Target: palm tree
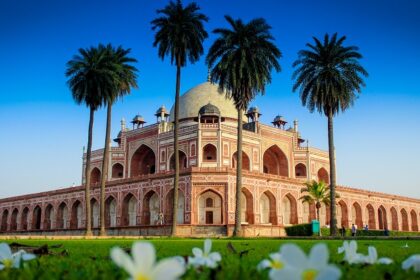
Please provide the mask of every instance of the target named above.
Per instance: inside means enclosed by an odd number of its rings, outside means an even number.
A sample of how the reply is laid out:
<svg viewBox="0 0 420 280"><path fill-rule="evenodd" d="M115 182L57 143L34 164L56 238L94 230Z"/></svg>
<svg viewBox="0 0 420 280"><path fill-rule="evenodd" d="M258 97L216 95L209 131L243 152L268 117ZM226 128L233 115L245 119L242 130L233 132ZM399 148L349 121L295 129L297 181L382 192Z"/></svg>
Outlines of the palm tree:
<svg viewBox="0 0 420 280"><path fill-rule="evenodd" d="M212 31L219 36L211 47L207 56L206 61L210 69L210 75L211 81L219 84L219 88L225 91L228 98L232 98L238 113L237 164L235 224L233 233L234 237L240 235L241 227L241 223L240 219L241 215L240 195L242 186L242 131L243 125L242 120L244 113L250 102L259 93L264 94L266 85L271 82L271 72L273 68L278 72L281 70L278 60L281 56L281 52L273 43L274 39L270 32L271 27L261 18L254 19L247 23L239 19L235 20L229 16L224 16L230 25L231 29L219 28Z"/></svg>
<svg viewBox="0 0 420 280"><path fill-rule="evenodd" d="M327 33L324 37L323 42L313 36L315 44L306 44L309 49L299 51L297 60L293 63L293 67L297 68L294 72L292 77L295 81L293 91L300 89L300 96L303 106L307 106L310 112L317 111L325 115L328 119L328 131L330 174L331 202L331 236L336 235L335 189L336 185L336 177L335 152L333 134L333 118L341 111L343 112L352 106L357 97L356 93L361 93L361 87L365 86L362 76L368 77L367 71L358 63L362 56L358 51L358 47L354 46L343 46L346 36L337 38L337 32L330 37Z"/></svg>
<svg viewBox="0 0 420 280"><path fill-rule="evenodd" d="M104 46L100 45L97 47L91 47L86 49L80 48L78 54L74 55L72 59L67 62L65 75L69 78L67 83L72 92L72 96L77 104L85 104L90 110L89 118L88 139L85 168L85 204L86 226L86 236L92 236L91 221L90 192L90 173L93 127L95 111L103 104L102 93L107 92L111 85L113 79L107 70L107 64L108 62Z"/></svg>
<svg viewBox="0 0 420 280"><path fill-rule="evenodd" d="M103 158L101 180L100 211L100 235L102 236L106 235L105 226L105 187L108 176L108 171L110 152L110 136L111 126L112 106L118 98L121 98L131 92L131 88L137 88L137 69L130 64L137 62L137 60L128 56L132 49L124 49L120 46L116 48L109 44L106 46L107 66L107 70L113 78L109 91L107 91L101 96L107 107L107 114L106 131Z"/></svg>
<svg viewBox="0 0 420 280"><path fill-rule="evenodd" d="M330 190L328 186L326 185L324 181L316 182L318 181L313 180L309 182L304 183L305 187L301 189L301 193L308 193L298 199L301 199L303 203L306 202L310 205L315 203L316 211L316 219L319 221L320 216L319 213L321 207L321 203L323 203L327 206L329 206L331 201L330 196Z"/></svg>
<svg viewBox="0 0 420 280"><path fill-rule="evenodd" d="M177 207L178 203L179 162L179 145L178 141L179 127L179 101L181 77L181 68L186 66L188 60L192 64L197 61L203 53L203 40L208 37L203 24L208 21L208 17L199 12L200 8L195 2L193 2L184 7L180 0L175 2L170 1L168 5L163 9L157 11L157 13L162 15L151 22L153 30L156 30L155 38L153 46L158 48L158 56L163 60L166 56L170 56L171 64L175 64L176 68L176 85L174 117L174 144L175 166L174 185L173 206L172 229L172 235L176 236Z"/></svg>

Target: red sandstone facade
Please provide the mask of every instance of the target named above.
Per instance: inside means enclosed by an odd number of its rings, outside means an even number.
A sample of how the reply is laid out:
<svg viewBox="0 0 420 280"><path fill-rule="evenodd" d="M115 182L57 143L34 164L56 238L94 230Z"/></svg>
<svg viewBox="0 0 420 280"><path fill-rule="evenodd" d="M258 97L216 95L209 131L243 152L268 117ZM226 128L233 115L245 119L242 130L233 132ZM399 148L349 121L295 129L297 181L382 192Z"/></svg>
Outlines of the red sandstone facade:
<svg viewBox="0 0 420 280"><path fill-rule="evenodd" d="M180 235L205 235L212 234L229 235L234 221L235 196L236 132L235 111L232 104L219 93L216 86L205 83L192 89L181 97L180 154L181 173L179 186L178 221ZM297 121L286 131L284 119L278 115L271 126L260 123L258 108L251 108L247 115L249 121L244 121L242 209L242 220L246 236L278 236L284 234L284 226L308 222L315 218L314 205L303 204L300 200L302 184L311 179L329 181L329 164L327 152L311 147L303 147ZM133 121L133 130L128 130L122 120L121 131L115 140L119 145L111 149L111 162L108 172L109 178L106 189L106 227L110 235L157 235L169 233L169 226L172 222L173 168L173 130L166 111L163 106L156 113L157 123L143 127L143 119L138 115ZM0 234L81 234L85 226L84 187L78 186L54 191L0 199ZM353 222L360 228L367 224L370 229L384 229L408 231L418 231L418 221L420 213L420 200L398 196L338 186L337 224L349 228ZM91 198L93 228L99 228L99 184L103 149L92 153L92 167L90 173L92 184ZM323 205L320 220L322 226L329 224L329 209Z"/></svg>

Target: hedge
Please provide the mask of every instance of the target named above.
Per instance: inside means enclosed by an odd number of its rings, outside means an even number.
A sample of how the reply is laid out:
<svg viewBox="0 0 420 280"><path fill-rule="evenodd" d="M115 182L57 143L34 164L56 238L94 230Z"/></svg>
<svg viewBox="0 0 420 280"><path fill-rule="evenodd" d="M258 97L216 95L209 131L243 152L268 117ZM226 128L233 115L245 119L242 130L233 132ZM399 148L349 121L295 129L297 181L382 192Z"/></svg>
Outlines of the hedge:
<svg viewBox="0 0 420 280"><path fill-rule="evenodd" d="M312 236L312 224L308 223L309 224L300 224L287 227L285 229L287 236Z"/></svg>

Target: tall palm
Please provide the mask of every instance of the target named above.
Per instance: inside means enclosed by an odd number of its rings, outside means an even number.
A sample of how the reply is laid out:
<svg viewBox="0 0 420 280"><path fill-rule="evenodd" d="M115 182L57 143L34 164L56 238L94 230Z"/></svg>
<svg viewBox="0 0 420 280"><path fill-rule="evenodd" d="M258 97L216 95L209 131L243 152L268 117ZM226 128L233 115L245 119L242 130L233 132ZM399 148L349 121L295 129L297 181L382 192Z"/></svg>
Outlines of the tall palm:
<svg viewBox="0 0 420 280"><path fill-rule="evenodd" d="M271 82L271 72L273 68L278 72L281 70L278 60L281 56L281 51L273 44L274 39L270 32L271 27L261 18L254 19L245 24L241 19L235 20L229 16L224 16L230 25L230 29L222 28L215 29L213 32L219 36L213 44L210 49L206 59L208 65L210 69L210 75L211 81L219 84L219 88L225 91L228 98L232 98L238 113L237 164L236 195L234 236L240 235L241 229L241 208L242 168L242 131L243 125L242 120L244 113L250 102L259 93L264 94L266 85Z"/></svg>
<svg viewBox="0 0 420 280"><path fill-rule="evenodd" d="M325 115L328 120L329 159L330 163L331 210L331 235L336 235L336 222L335 199L336 177L335 152L333 134L333 118L341 111L343 112L352 106L362 88L365 84L362 78L368 76L367 71L358 63L362 56L358 51L358 47L354 46L344 46L345 36L338 38L336 33L331 36L325 34L323 42L313 36L315 44L305 44L309 49L298 51L298 58L292 66L296 68L291 79L295 80L293 91L299 90L303 106L307 106L310 112L317 111Z"/></svg>
<svg viewBox="0 0 420 280"><path fill-rule="evenodd" d="M106 131L102 166L101 183L100 212L100 235L106 235L105 224L105 187L108 176L108 170L110 154L110 136L111 126L112 106L118 98L120 98L130 93L132 88L137 88L137 70L131 63L137 62L137 60L128 56L132 49L125 49L120 46L116 48L109 44L106 47L106 52L108 61L107 64L109 73L113 78L112 83L110 88L110 92L106 92L102 96L104 104L107 106L107 112Z"/></svg>
<svg viewBox="0 0 420 280"><path fill-rule="evenodd" d="M92 236L91 221L90 192L90 168L91 162L92 140L94 117L95 112L103 103L102 96L104 92L108 92L112 84L113 79L108 70L108 61L105 48L102 44L97 47L92 47L84 49L80 48L78 54L74 55L72 59L67 62L65 75L69 78L67 83L72 93L73 98L77 104L85 104L90 110L89 118L87 150L85 168L85 204L86 226L86 235Z"/></svg>
<svg viewBox="0 0 420 280"><path fill-rule="evenodd" d="M171 1L163 9L156 11L160 16L151 22L153 30L156 30L153 46L158 48L158 56L163 60L166 56L170 56L171 64L175 64L176 68L176 84L175 97L174 120L174 146L175 164L174 187L173 205L172 228L172 235L176 236L177 209L178 201L179 165L179 145L178 141L179 127L179 101L181 77L181 68L186 66L188 60L192 64L197 61L203 53L203 40L209 36L204 28L204 22L208 21L208 17L199 12L200 8L195 2L193 2L184 7L180 0L175 2Z"/></svg>

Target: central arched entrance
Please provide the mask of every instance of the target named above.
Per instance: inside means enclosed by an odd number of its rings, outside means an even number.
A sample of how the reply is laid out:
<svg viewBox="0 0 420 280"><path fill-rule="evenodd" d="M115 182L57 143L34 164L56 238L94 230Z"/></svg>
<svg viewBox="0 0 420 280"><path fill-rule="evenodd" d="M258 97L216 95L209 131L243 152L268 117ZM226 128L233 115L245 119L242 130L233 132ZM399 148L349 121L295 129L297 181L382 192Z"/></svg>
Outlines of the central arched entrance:
<svg viewBox="0 0 420 280"><path fill-rule="evenodd" d="M273 145L268 149L265 152L263 156L263 169L264 173L272 174L277 175L288 177L289 175L288 166L288 162L287 158L285 154L277 145Z"/></svg>
<svg viewBox="0 0 420 280"><path fill-rule="evenodd" d="M199 211L199 224L223 224L222 213L222 199L220 195L211 190L209 190L204 192L200 195L198 199Z"/></svg>
<svg viewBox="0 0 420 280"><path fill-rule="evenodd" d="M130 167L131 177L133 177L150 174L154 174L156 170L156 161L155 154L151 148L145 145L141 145L136 151L133 155L131 159L131 163Z"/></svg>

